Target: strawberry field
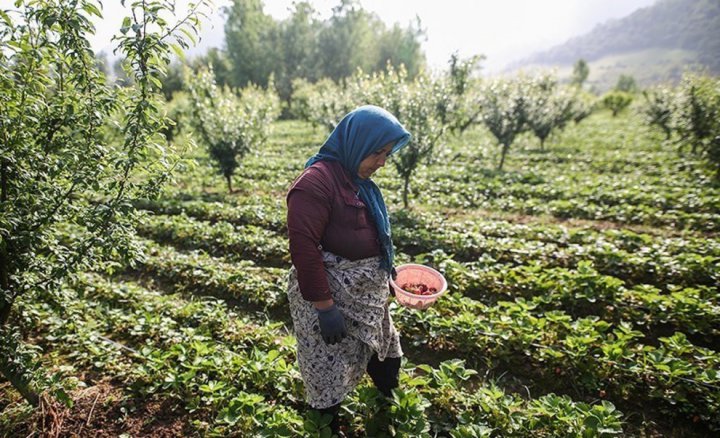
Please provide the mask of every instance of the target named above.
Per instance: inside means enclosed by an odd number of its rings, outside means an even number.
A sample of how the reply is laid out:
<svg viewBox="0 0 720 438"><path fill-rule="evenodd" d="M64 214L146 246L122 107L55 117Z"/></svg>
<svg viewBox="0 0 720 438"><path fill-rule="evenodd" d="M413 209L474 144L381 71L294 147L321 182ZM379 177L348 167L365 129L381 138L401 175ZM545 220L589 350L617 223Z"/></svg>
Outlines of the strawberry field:
<svg viewBox="0 0 720 438"><path fill-rule="evenodd" d="M399 389L386 401L367 379L342 406L342 425L348 436L383 436L383 429L397 436L503 437L510 436L712 436L720 429L720 188L692 157L679 157L676 148L630 113L617 118L602 110L548 141L542 152L532 136L519 136L502 172L495 170L496 140L480 125L450 136L434 150L434 161L414 173L407 209L402 202L403 181L389 165L375 176L390 209L399 262L417 262L435 267L446 276L451 290L429 309L421 311L390 305L406 351ZM99 435L327 436L327 420L304 410L301 379L294 360L294 340L284 290L290 265L285 225L284 192L328 133L303 121L274 121L264 144L246 156L236 173L231 194L202 149L190 150L193 165L181 169L160 199L136 201L134 207L145 214L136 230L136 247L145 254L140 263L83 273L66 282L52 300L25 294L16 303L14 320L51 377L59 396L73 401L72 406L50 416L31 409L8 384L0 384L0 435L27 435L38 421L56 422L62 432ZM75 230L70 226L55 238L72 240Z"/></svg>

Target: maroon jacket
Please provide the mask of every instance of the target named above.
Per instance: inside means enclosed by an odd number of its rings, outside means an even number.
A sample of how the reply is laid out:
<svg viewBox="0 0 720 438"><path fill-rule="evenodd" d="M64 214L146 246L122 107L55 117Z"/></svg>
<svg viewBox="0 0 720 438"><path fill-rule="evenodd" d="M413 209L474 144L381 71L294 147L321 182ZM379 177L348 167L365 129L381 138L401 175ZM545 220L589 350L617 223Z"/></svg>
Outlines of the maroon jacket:
<svg viewBox="0 0 720 438"><path fill-rule="evenodd" d="M297 271L300 292L306 301L319 301L331 298L327 280L320 251L325 250L352 260L356 260L380 255L380 246L375 225L365 205L357 196L358 188L348 173L339 162L319 161L310 166L295 180L287 195L288 212L287 217L291 260Z"/></svg>

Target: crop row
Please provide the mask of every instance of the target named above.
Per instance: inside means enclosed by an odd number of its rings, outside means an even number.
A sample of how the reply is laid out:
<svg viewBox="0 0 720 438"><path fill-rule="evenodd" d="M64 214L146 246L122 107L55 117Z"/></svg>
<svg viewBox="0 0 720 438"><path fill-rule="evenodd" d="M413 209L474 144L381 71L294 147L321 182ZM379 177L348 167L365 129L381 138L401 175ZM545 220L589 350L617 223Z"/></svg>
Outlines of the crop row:
<svg viewBox="0 0 720 438"><path fill-rule="evenodd" d="M571 230L546 227L523 228L516 226L509 229L483 223L470 223L446 224L438 218L427 215L397 215L398 225L393 228L396 247L407 252L414 253L430 248L443 250L462 261L485 260L489 263L517 264L540 264L546 267L575 267L583 261L591 261L598 271L621 279L630 284L653 284L657 285L678 284L690 286L705 285L717 285L720 281L720 243L710 239L690 237L658 237L626 231L608 230L599 232L587 230Z"/></svg>
<svg viewBox="0 0 720 438"><path fill-rule="evenodd" d="M474 223L443 223L440 218L429 215L413 215L399 212L394 230L395 244L399 249L411 253L416 253L427 248L440 249L463 261L483 260L487 263L517 264L540 264L547 268L561 267L574 268L584 261L591 261L599 272L619 278L631 285L648 284L664 287L674 284L688 286L717 285L720 281L720 242L694 237L669 237L660 239L649 235L617 230L594 231L562 229L558 227L535 227L509 226L493 221ZM181 211L178 215L151 216L140 228L141 234L161 242L168 242L186 249L202 249L212 255L222 255L238 259L249 259L274 266L289 266L288 244L286 236L254 225L241 225L215 218L213 222L198 220ZM235 214L242 216L243 208L225 210L228 216ZM208 219L211 210L199 211L194 211L203 219Z"/></svg>
<svg viewBox="0 0 720 438"><path fill-rule="evenodd" d="M483 167L462 165L455 162L453 171L443 168L434 168L423 173L419 180L423 190L428 190L431 195L434 190L445 192L446 187L451 186L466 192L465 188L471 188L488 199L514 198L524 200L536 199L546 201L575 199L608 207L620 205L649 207L659 211L678 210L687 213L720 213L720 198L695 181L688 180L686 186L678 185L667 185L666 179L668 175L643 175L641 180L633 182L623 178L618 178L617 172L604 175L593 174L585 170L574 169L568 172L558 172L558 169L530 169L524 174L508 174L489 178Z"/></svg>
<svg viewBox="0 0 720 438"><path fill-rule="evenodd" d="M290 266L287 237L254 225L235 225L231 223L222 221L211 223L195 220L182 213L180 215L166 216L150 216L137 228L140 234L162 243L169 243L187 249L201 249L212 255L224 255L237 260L252 260L262 264L274 266Z"/></svg>
<svg viewBox="0 0 720 438"><path fill-rule="evenodd" d="M288 436L307 435L322 428L325 420L311 416L304 420L299 413L300 381L293 357L293 338L284 334L279 324L259 326L228 311L221 302L206 299L188 301L176 295L165 296L139 287L132 283L111 283L97 276L86 276L71 290L66 291L62 314L76 322L69 325L49 307L38 303L24 303L26 313L34 315L36 329L56 335L46 340L73 359L75 367L100 367L117 375L127 382L133 393L147 397L170 398L183 407L199 432L219 435L228 433L253 434L257 436ZM352 426L359 433L377 430L381 408L388 408L397 433L429 437L431 433L444 433L456 437L489 436L523 436L529 433L552 435L566 432L598 436L621 433L621 414L608 402L590 405L552 394L527 401L487 383L470 391L466 386L475 372L464 367L461 360L442 362L439 368L405 363L400 388L389 403L382 400L376 390L364 385L352 394L347 404ZM103 349L115 352L112 356L101 353Z"/></svg>
<svg viewBox="0 0 720 438"><path fill-rule="evenodd" d="M546 268L538 264L509 267L490 263L458 263L439 250L415 260L436 265L447 278L451 288L465 296L487 304L518 298L529 300L544 310L563 310L574 316L595 315L607 321L619 322L627 321L650 332L657 331L678 330L694 335L709 345L718 346L720 339L720 307L717 291L708 287L673 287L667 292L650 285L635 285L629 288L619 279L599 273L590 262L581 262L575 269L559 268Z"/></svg>
<svg viewBox="0 0 720 438"><path fill-rule="evenodd" d="M400 327L404 334L430 344L432 348L452 349L472 357L504 361L523 356L526 349L532 350L533 366L542 365L535 372L547 377L548 369L574 370L578 375L569 376L583 383L592 394L602 391L621 397L630 391L643 390L661 403L666 390L690 394L684 415L700 415L705 421L717 412L718 400L713 399L711 387L720 383L712 371L720 362L715 352L689 345L689 354L668 347L685 341L681 333L659 340L665 347L653 347L637 341L644 335L625 322L612 331L613 324L593 316L575 320L561 310L539 310L556 298L563 299L562 294L587 294L582 298L593 302L592 290L607 288L606 279L591 270L587 270L580 276L569 274L558 287L559 292L552 292L534 301L499 302L490 307L476 301L448 296L438 308L422 313L401 312ZM646 306L652 300L642 289L621 295L621 304L612 306L618 309L617 319L621 321L627 316L636 317L635 324L643 324L665 316L668 320L685 318L692 325L710 324L717 318L712 309L700 307L700 319L691 311L685 312L681 295L668 295L670 302L658 298L654 304L655 314L644 315L641 308L621 309L624 305L631 305L633 299L643 300ZM664 370L666 363L679 371L677 375L667 375ZM208 258L198 264L196 259L190 265L206 266L214 261ZM178 260L178 254L167 253L166 260ZM707 362L692 360L693 356L706 357ZM203 287L189 286L201 292ZM194 282L191 274L186 283ZM559 352L557 356L548 352Z"/></svg>
<svg viewBox="0 0 720 438"><path fill-rule="evenodd" d="M287 300L285 292L287 273L286 269L267 267L258 267L250 260L232 261L215 258L201 252L180 252L171 247L159 245L146 241L147 254L144 261L137 268L142 274L171 285L175 290L216 297L232 301L237 301L255 306L259 309L277 309Z"/></svg>
<svg viewBox="0 0 720 438"><path fill-rule="evenodd" d="M480 262L458 263L437 249L432 253L433 263L442 265L453 287L465 295L486 302L523 297L530 299L548 309L565 309L574 315L595 314L614 321L624 320L647 326L669 325L678 330L701 335L711 344L717 344L718 309L716 293L706 287L680 287L665 284L665 291L645 284L626 286L624 282L614 277L602 274L588 261L579 260L573 268L547 266L542 263L552 263L552 258L522 254L523 258L534 260L528 264L508 266L484 256ZM249 239L230 223L218 222L212 225L182 216L164 216L151 219L151 224L144 233L163 241L168 240L184 248L199 248L214 254L227 254L229 260L241 259L237 264L229 263L195 253L190 255L155 246L155 251L164 251L166 255L151 258L145 267L160 278L183 284L185 288L228 298L239 298L265 306L275 307L284 299L279 279L284 278L285 271L270 268L262 274L263 278L253 278L250 274L267 268L248 268L247 254L254 254L259 263L269 259L282 260L287 256L285 239L268 232L249 238L254 241L252 246L248 246ZM696 271L674 265L675 272L685 272L686 276L715 275L708 266L700 265ZM641 256L627 254L636 265ZM450 239L461 234L457 231L449 231ZM479 252L477 244L471 246L468 241L467 246ZM511 241L497 239L501 246ZM711 256L704 256L717 264L718 260ZM415 238L422 239L424 233L418 233ZM666 248L675 249L666 242ZM518 252L505 252L517 256ZM583 247L571 244L571 248ZM542 241L538 246L547 246ZM612 252L606 249L603 255ZM486 239L485 244L494 242ZM622 266L617 260L615 266Z"/></svg>
<svg viewBox="0 0 720 438"><path fill-rule="evenodd" d="M672 288L668 293L650 285L636 285L629 288L619 279L601 274L588 262L581 262L575 269L561 268L547 268L536 264L509 267L492 263L459 263L441 252L435 250L430 261L444 272L453 288L466 296L488 303L520 297L528 299L546 310L562 309L576 315L594 314L611 321L627 321L651 331L659 326L667 326L695 335L708 344L716 345L719 334L716 329L720 324L720 309L717 303L717 293L708 288ZM181 290L247 302L263 308L279 308L285 301L284 289L287 270L278 268L257 267L252 262L212 257L198 252L180 252L164 246L150 245L149 256L141 268L148 274L170 283Z"/></svg>
<svg viewBox="0 0 720 438"><path fill-rule="evenodd" d="M481 360L514 363L521 369L532 368L527 372L550 381L555 377L562 376L566 382L575 382L583 390L593 394L602 394L618 400L631 399L636 402L654 401L668 416L706 422L711 428L720 429L720 355L714 351L692 345L682 333L659 338L659 346L650 346L639 341L644 335L625 322L615 325L593 316L575 319L561 311L536 311L536 304L520 299L510 302L500 302L493 306L487 306L476 301L451 295L445 298L436 306L423 312L412 312L401 308L400 317L403 334L412 337L416 343L428 343L434 348L451 350Z"/></svg>

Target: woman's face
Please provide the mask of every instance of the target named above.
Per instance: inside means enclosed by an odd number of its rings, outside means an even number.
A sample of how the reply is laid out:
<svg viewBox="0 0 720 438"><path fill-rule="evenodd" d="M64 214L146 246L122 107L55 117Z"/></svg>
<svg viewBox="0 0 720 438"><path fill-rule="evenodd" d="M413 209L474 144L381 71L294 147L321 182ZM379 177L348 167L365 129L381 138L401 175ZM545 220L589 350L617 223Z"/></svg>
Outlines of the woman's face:
<svg viewBox="0 0 720 438"><path fill-rule="evenodd" d="M372 153L362 160L358 168L358 176L363 179L367 179L378 169L384 166L386 160L392 149L394 142L390 142L382 148Z"/></svg>

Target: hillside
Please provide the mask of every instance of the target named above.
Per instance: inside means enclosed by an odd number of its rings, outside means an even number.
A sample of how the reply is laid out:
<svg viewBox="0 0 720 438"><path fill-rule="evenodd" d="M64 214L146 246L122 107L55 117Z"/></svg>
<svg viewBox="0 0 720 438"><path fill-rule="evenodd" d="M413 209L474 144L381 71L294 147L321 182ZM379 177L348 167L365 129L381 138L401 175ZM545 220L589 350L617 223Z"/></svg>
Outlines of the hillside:
<svg viewBox="0 0 720 438"><path fill-rule="evenodd" d="M597 26L589 33L569 40L565 43L534 55L511 65L510 69L525 68L532 66L549 66L568 67L581 58L589 62L592 72L594 67L602 66L603 74L615 77L622 73L627 74L640 73L639 82L645 84L675 79L681 74L683 69L693 64L701 65L714 73L720 73L720 0L660 0L652 6L640 9L622 19L609 21Z"/></svg>

